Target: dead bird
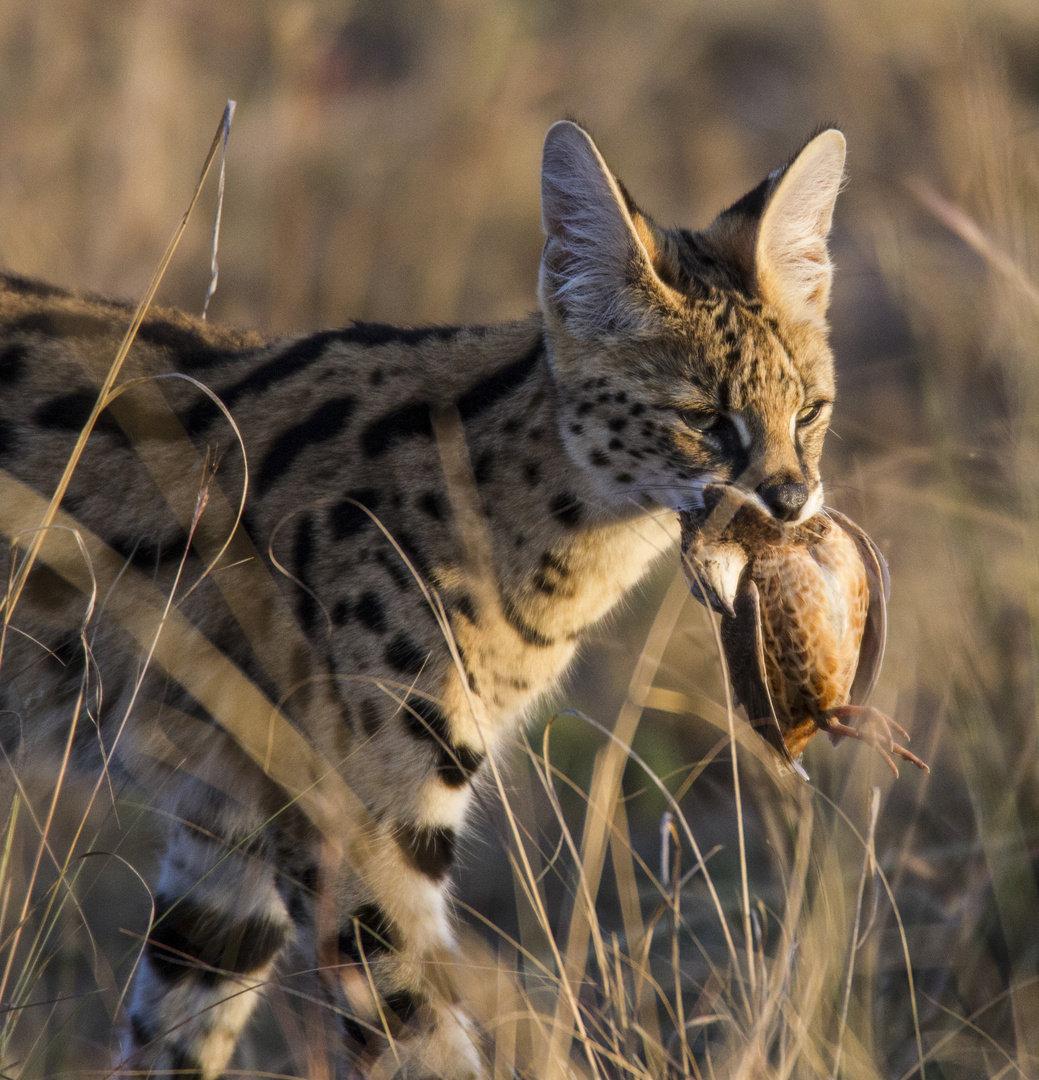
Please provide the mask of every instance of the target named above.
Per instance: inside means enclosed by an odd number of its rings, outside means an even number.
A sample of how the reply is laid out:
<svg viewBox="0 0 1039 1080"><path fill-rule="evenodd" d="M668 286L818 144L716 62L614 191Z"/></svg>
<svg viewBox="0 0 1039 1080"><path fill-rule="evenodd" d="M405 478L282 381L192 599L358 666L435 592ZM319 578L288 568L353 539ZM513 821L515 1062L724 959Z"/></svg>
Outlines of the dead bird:
<svg viewBox="0 0 1039 1080"><path fill-rule="evenodd" d="M807 778L797 759L816 731L824 730L835 744L844 736L861 740L875 747L897 776L893 754L929 772L928 765L894 739L909 740L908 733L888 715L865 704L880 672L886 640L886 603L891 585L885 559L867 533L844 515L829 508L799 524L786 526L748 500L739 500L729 487L708 511L682 514L682 561L694 595L721 614L721 640L733 689L753 725L793 768Z"/></svg>

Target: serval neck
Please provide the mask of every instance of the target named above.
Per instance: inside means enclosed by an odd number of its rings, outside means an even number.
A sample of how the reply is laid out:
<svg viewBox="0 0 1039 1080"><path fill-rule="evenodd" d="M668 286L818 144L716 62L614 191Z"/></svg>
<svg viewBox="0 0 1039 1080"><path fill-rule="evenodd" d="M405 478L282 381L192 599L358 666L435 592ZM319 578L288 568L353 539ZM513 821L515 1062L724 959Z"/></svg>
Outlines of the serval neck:
<svg viewBox="0 0 1039 1080"><path fill-rule="evenodd" d="M619 504L606 501L588 473L570 458L560 429L558 387L551 370L542 317L537 313L522 322L484 329L484 340L498 338L483 354L496 357L498 366L476 383L459 380L453 387L493 554L494 571L505 613L527 639L540 644L573 642L585 628L600 618L643 576L651 562L672 546L677 537L677 515L661 507L647 509L633 500ZM493 394L496 379L499 386L513 380L519 384L487 410L479 409L477 398ZM461 339L451 369L455 380L474 373ZM436 379L436 397L444 399L444 380ZM529 373L522 375L523 364L530 363Z"/></svg>

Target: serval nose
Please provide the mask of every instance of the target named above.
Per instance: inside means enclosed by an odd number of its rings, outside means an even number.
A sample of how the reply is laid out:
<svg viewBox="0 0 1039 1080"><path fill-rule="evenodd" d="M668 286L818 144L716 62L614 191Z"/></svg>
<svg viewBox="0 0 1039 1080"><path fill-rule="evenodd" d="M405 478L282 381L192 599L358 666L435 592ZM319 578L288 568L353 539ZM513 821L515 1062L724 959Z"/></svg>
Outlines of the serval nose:
<svg viewBox="0 0 1039 1080"><path fill-rule="evenodd" d="M779 520L788 521L795 519L808 499L808 485L802 481L794 481L783 477L778 483L773 479L765 481L757 488L757 492L772 514Z"/></svg>

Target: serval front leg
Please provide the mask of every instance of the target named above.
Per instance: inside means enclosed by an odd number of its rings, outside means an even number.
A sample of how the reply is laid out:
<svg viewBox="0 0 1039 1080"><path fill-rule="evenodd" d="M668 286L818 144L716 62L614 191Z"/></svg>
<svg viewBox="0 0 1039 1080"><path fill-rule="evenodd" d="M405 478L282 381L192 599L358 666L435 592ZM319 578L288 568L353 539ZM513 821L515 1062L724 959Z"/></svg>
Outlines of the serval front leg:
<svg viewBox="0 0 1039 1080"><path fill-rule="evenodd" d="M241 1033L292 929L288 914L276 887L274 870L268 862L187 825L177 825L170 836L155 897L155 916L135 980L121 1062L125 1075L186 1076L216 1080L225 1070Z"/></svg>

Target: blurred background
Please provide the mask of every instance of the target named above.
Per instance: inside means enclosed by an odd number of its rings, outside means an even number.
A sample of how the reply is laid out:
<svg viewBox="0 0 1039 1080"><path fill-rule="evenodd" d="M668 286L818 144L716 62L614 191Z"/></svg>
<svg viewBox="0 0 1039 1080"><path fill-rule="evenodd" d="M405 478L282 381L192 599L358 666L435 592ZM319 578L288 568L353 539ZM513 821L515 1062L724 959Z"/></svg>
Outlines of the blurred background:
<svg viewBox="0 0 1039 1080"><path fill-rule="evenodd" d="M891 776L865 748L814 741L805 757L813 785L794 795L742 753L749 903L775 926L790 898L798 829L814 827L799 954L829 965L805 1048L784 1075L830 1075L844 972L872 784L883 793L874 851L891 890L881 889L852 981L843 1076L1039 1076L1039 135L1039 6L1032 0L699 0L3 0L0 21L0 264L64 286L138 299L187 203L226 99L238 101L228 152L218 288L209 317L284 335L360 319L416 324L497 321L533 309L541 236L537 177L543 133L560 116L579 118L642 207L663 223L702 226L787 158L818 127L836 122L848 136L847 186L838 203L831 249L837 268L831 316L840 390L824 466L832 503L859 521L888 553L893 581L888 657L875 701L907 727L932 773ZM670 559L601 631L530 738L539 754L548 716L567 708L612 729L638 663L660 654L638 699L635 749L675 794L709 861L722 905L740 925L740 859L724 693L710 624L697 604L674 599ZM22 1003L36 1001L6 1045L3 1075L67 1075L103 1066L130 938L148 925L147 894L112 860L76 885L84 914L70 915ZM460 896L540 957L548 952L510 881L506 820L491 800L459 883ZM530 757L519 751L508 776L559 936L565 940L573 914L574 864L558 854L562 828ZM577 789L560 780L561 813L580 844L584 800L605 736L586 720L567 713L549 727L550 761ZM215 185L211 182L162 287L159 300L199 314L207 286ZM719 927L700 878L682 894L680 995L703 1002ZM627 765L624 802L634 848L659 877L662 794L636 765ZM116 844L144 874L154 870L154 824L146 812L123 811L137 838L116 840L110 805L89 842ZM604 934L631 935L624 888L608 866L596 909ZM648 921L666 893L648 878L637 886ZM695 1061L710 1048L714 1028L705 1020L688 1035ZM112 971L83 943L97 939ZM493 948L496 934L464 915ZM824 908L838 937L821 933Z"/></svg>

